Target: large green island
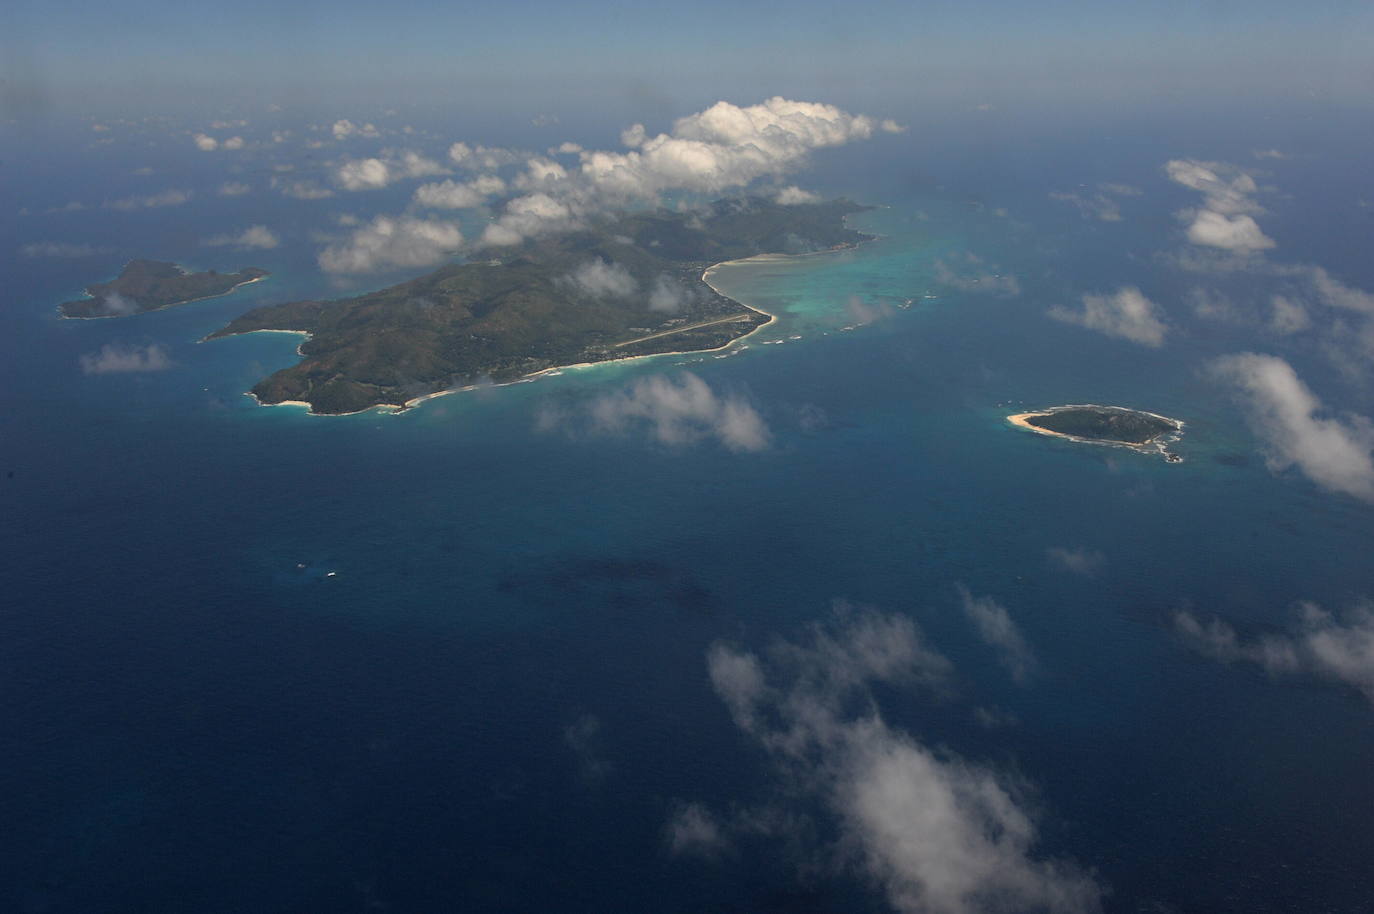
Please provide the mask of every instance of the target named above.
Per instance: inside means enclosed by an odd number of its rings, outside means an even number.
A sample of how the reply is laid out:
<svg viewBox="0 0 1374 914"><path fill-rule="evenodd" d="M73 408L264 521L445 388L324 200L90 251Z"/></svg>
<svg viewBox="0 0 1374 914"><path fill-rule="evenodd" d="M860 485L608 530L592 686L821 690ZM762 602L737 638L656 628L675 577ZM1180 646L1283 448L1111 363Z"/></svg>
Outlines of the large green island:
<svg viewBox="0 0 1374 914"><path fill-rule="evenodd" d="M1036 412L1011 415L1007 419L1014 425L1039 433L1088 443L1107 444L1159 451L1168 462L1181 462L1183 458L1167 449L1167 444L1177 438L1184 426L1181 421L1147 412L1114 406L1067 405Z"/></svg>
<svg viewBox="0 0 1374 914"><path fill-rule="evenodd" d="M269 275L268 271L255 267L246 267L236 273L222 274L212 270L199 273L188 273L174 263L137 259L129 261L116 279L86 287L88 298L64 302L57 307L64 318L105 318L126 316L170 307L225 294L244 284L257 281Z"/></svg>
<svg viewBox="0 0 1374 914"><path fill-rule="evenodd" d="M206 338L210 339L257 331L291 331L309 335L298 348L303 360L257 383L250 393L262 404L304 403L316 414L348 414L383 405L401 409L437 394L486 381L506 383L560 367L664 353L720 349L770 321L772 317L718 294L702 277L711 264L767 253L807 253L851 246L869 237L844 226L844 217L868 208L848 201L786 206L753 197L716 202L704 211L684 213L663 210L623 215L570 233L474 252L467 262L446 265L425 276L362 295L336 300L306 300L256 308Z"/></svg>

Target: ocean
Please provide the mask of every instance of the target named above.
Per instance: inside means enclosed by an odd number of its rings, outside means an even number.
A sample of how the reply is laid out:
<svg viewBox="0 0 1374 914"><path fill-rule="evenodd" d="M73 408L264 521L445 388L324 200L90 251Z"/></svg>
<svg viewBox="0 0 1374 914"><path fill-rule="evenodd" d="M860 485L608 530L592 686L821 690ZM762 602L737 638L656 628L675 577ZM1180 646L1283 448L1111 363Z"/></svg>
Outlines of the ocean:
<svg viewBox="0 0 1374 914"><path fill-rule="evenodd" d="M401 415L309 416L297 407L259 408L243 391L294 359L298 336L266 334L196 342L254 304L340 294L317 270L308 229L351 202L202 197L174 211L41 213L72 198L98 201L143 152L112 153L107 174L75 178L83 156L58 153L60 129L27 138L21 217L8 246L0 374L0 517L6 595L0 613L0 909L28 912L585 911L886 911L889 899L851 855L831 801L781 774L778 759L734 722L708 671L713 644L766 656L771 644L804 643L840 602L911 620L952 670L941 692L876 686L871 700L887 725L935 751L1004 773L1038 824L1033 857L1069 861L1092 875L1108 912L1364 912L1374 907L1374 708L1360 692L1323 679L1219 662L1179 635L1177 612L1224 620L1244 634L1289 632L1300 600L1341 612L1371 595L1372 506L1268 465L1233 391L1205 370L1212 358L1241 351L1282 353L1332 408L1369 414L1368 390L1333 369L1316 346L1202 319L1188 306L1190 288L1245 280L1192 274L1166 259L1186 246L1175 211L1195 200L1160 171L1179 156L1256 165L1251 150L1278 145L1294 155L1262 164L1272 262L1319 263L1354 287L1374 288L1361 195L1371 178L1322 152L1350 121L1331 112L1205 124L1162 113L1148 123L956 125L821 157L803 186L876 206L850 223L880 237L848 252L725 265L711 279L723 292L780 318L726 353L650 357L441 397ZM223 269L260 264L274 276L224 297L120 320L58 321L53 307L134 255ZM1184 420L1183 461L1025 434L1006 415L1066 403L1123 404ZM598 423L598 403L690 376L763 422L764 446L737 447L710 429ZM1048 317L1049 309L1136 285L1169 316L1166 345L1147 347ZM669 824L689 805L728 823L762 809L788 811L788 828L741 828L713 854L674 853ZM1018 682L961 609L960 586L1005 608L1037 660L1035 674ZM152 373L83 374L79 358L109 344L163 347L172 366ZM280 249L239 253L197 243L234 219L283 227ZM1094 218L1050 192L1090 194L1100 181L1132 185L1115 222ZM20 257L18 245L53 239L108 248L80 259Z"/></svg>

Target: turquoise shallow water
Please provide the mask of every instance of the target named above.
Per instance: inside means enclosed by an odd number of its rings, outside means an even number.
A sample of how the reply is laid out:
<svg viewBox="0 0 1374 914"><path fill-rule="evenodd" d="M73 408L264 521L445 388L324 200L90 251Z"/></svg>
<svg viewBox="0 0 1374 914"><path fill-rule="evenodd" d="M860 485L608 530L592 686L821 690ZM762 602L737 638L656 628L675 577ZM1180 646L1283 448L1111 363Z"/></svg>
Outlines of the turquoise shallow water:
<svg viewBox="0 0 1374 914"><path fill-rule="evenodd" d="M727 356L671 356L609 365L437 399L405 414L321 418L252 404L241 391L293 357L296 338L279 334L194 342L253 303L325 293L303 249L271 253L272 279L228 297L122 322L55 322L49 306L81 281L28 266L3 318L14 351L5 375L3 532L10 598L0 616L7 836L0 866L7 906L27 911L588 910L884 911L882 895L850 871L818 876L783 843L756 835L714 862L673 856L663 833L683 802L729 811L777 799L776 771L734 725L707 678L706 650L721 639L751 648L799 635L839 597L913 618L954 666L952 689L938 700L896 689L878 696L888 723L922 741L1019 775L1040 817L1040 852L1095 871L1113 911L1365 911L1371 901L1374 711L1360 695L1310 679L1277 679L1198 656L1173 633L1173 611L1220 615L1248 632L1283 630L1298 599L1341 608L1374 589L1361 548L1374 534L1370 506L1321 491L1297 473L1271 474L1232 400L1197 368L1235 344L1196 327L1158 279L1178 332L1159 350L1113 341L1044 316L1067 296L1150 280L1158 265L1099 253L1163 246L1170 203L1144 203L1128 224L1092 226L1043 195L988 188L977 206L951 177L949 187L836 185L883 207L855 219L882 237L850 252L721 267L712 280L727 293L781 317ZM591 420L596 403L660 375L680 383L684 372L756 411L771 436L766 449L738 452L708 434L685 445L664 443L641 423L606 432ZM1115 402L1185 419L1184 463L1035 436L1008 426L1007 413L1067 402ZM1039 660L1039 676L1017 685L959 611L959 583L1005 605ZM164 344L176 367L153 375L83 376L76 358L110 341ZM940 280L939 263L1017 276L1020 295L957 288ZM1068 573L1049 558L1056 546L1101 554L1093 576ZM824 832L825 804L800 802Z"/></svg>

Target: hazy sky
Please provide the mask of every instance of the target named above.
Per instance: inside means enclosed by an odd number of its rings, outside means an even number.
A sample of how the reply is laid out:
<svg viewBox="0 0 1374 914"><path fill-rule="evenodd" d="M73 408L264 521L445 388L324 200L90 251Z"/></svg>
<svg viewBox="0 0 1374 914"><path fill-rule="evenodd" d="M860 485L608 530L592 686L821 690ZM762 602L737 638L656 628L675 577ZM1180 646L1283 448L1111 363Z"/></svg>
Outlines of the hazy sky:
<svg viewBox="0 0 1374 914"><path fill-rule="evenodd" d="M1036 3L992 2L730 3L557 2L538 0L513 4L388 2L203 2L60 0L10 0L0 13L0 64L9 114L73 104L187 102L209 92L222 99L264 92L314 101L343 95L379 104L398 95L476 106L588 107L610 94L670 97L690 106L714 96L821 95L858 106L897 99L1012 101L1024 97L1109 98L1297 95L1360 103L1374 84L1374 7L1367 2L1163 2L1130 4L1075 0Z"/></svg>

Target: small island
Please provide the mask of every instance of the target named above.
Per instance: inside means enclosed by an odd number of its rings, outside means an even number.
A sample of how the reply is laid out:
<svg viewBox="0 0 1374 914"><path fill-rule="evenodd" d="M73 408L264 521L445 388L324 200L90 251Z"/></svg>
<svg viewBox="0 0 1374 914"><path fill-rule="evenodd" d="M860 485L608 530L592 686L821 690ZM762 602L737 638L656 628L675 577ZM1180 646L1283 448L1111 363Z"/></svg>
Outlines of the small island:
<svg viewBox="0 0 1374 914"><path fill-rule="evenodd" d="M1167 445L1177 440L1183 429L1182 421L1151 413L1117 406L1067 405L1034 412L1016 414L1006 417L1013 425L1039 433L1087 443L1113 445L1158 452L1170 463L1182 462L1182 457L1168 449Z"/></svg>
<svg viewBox="0 0 1374 914"><path fill-rule="evenodd" d="M809 253L853 246L869 237L844 226L844 217L869 208L846 201L791 205L750 197L719 201L697 212L645 211L594 222L577 231L525 240L522 244L473 251L466 262L445 265L427 275L376 291L344 299L299 301L256 308L206 337L212 339L259 331L297 332L307 337L297 349L303 360L260 381L250 392L261 404L306 404L313 414L343 415L385 406L401 411L432 397L482 383L509 383L566 367L660 354L722 349L771 321L772 316L720 295L705 279L712 264L768 253Z"/></svg>
<svg viewBox="0 0 1374 914"><path fill-rule="evenodd" d="M64 318L82 319L119 317L163 309L225 294L244 284L258 281L268 276L268 271L255 267L246 267L235 273L222 274L212 270L199 273L188 273L174 263L137 259L129 261L116 279L88 286L85 291L89 298L60 303L58 310Z"/></svg>

